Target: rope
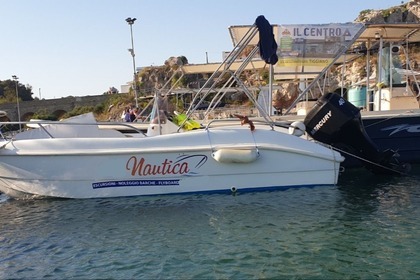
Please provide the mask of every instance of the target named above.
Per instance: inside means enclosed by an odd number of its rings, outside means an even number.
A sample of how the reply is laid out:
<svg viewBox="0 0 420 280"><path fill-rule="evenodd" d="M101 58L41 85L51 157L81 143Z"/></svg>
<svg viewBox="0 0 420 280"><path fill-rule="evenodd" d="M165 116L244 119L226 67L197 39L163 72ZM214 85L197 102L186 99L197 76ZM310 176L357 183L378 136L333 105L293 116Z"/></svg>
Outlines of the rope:
<svg viewBox="0 0 420 280"><path fill-rule="evenodd" d="M360 160L365 162L376 166L384 169L390 171L397 173L400 175L406 175L406 173L404 172L399 171L388 167L371 161L367 159L360 157L356 155L352 154L351 153L335 147L333 147L331 148L341 153L343 153L354 157Z"/></svg>

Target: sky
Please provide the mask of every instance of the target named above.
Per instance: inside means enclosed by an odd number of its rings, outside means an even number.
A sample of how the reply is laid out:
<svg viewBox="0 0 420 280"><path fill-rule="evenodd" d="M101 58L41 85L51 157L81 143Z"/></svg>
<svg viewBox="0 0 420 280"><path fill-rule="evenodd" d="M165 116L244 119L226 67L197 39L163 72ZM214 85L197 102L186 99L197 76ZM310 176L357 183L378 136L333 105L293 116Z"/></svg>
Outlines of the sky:
<svg viewBox="0 0 420 280"><path fill-rule="evenodd" d="M49 99L71 96L101 95L111 87L121 90L121 86L133 80L133 63L131 54L128 50L131 46L130 25L124 20L129 17L137 19L132 26L136 67L163 65L169 57L185 56L191 64L222 61L222 52L232 50L233 46L228 31L228 26L239 25L252 25L259 15L263 15L271 24L310 24L345 23L354 21L361 11L368 9L379 10L402 4L400 0L356 0L352 1L332 0L300 0L296 1L274 0L257 1L245 0L212 0L208 1L196 0L17 0L0 0L0 80L7 80L16 74L21 84L31 86L34 98Z"/></svg>

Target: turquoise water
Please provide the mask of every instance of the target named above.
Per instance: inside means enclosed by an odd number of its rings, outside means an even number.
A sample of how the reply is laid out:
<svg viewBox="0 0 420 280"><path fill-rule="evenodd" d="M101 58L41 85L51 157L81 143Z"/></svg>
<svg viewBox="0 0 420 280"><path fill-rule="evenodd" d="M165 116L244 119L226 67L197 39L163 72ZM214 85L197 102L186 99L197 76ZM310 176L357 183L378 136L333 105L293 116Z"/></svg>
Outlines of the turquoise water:
<svg viewBox="0 0 420 280"><path fill-rule="evenodd" d="M17 201L0 195L0 279L14 278L87 279L107 278L112 279L289 279L407 279L420 278L420 177L376 177L363 170L352 170L345 173L337 186L293 189L278 191L229 195L190 195L105 199L75 200L45 200Z"/></svg>

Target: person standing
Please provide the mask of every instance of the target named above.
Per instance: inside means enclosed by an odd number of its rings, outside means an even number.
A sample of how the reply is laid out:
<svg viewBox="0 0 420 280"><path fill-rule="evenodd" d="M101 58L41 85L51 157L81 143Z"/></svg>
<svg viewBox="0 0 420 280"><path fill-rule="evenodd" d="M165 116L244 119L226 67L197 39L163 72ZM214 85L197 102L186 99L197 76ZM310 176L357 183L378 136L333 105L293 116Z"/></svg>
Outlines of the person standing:
<svg viewBox="0 0 420 280"><path fill-rule="evenodd" d="M131 111L129 107L128 106L125 110L125 114L124 119L125 122L131 122L131 114L130 110Z"/></svg>
<svg viewBox="0 0 420 280"><path fill-rule="evenodd" d="M135 122L137 120L138 108L136 107L137 108L133 108L130 113L130 122Z"/></svg>

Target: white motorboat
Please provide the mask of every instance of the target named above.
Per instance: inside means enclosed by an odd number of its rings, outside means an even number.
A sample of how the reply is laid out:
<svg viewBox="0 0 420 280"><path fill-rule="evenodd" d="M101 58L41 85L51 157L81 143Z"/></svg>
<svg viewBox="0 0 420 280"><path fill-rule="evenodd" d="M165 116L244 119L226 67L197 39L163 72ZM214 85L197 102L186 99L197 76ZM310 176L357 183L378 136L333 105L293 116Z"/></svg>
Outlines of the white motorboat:
<svg viewBox="0 0 420 280"><path fill-rule="evenodd" d="M28 197L92 198L205 192L236 192L319 185L333 185L337 183L341 161L345 160L339 153L323 145L289 134L285 128L275 127L269 123L256 123L254 130L240 124L238 120L236 125L210 127L186 132L172 133L146 137L129 137L117 131L103 133L95 124L89 124L90 135L71 137L63 132L68 125L76 136L77 121L71 122L48 122L46 127L42 122L37 122L42 128L33 129L32 134L37 136L32 138L18 137L4 141L0 148L0 191L12 197ZM45 133L49 138L42 137L33 131ZM159 126L174 125L165 121ZM50 129L55 126L61 126L59 130ZM156 129L156 124L151 124L151 130ZM79 122L82 128L87 122ZM54 130L58 136L54 137Z"/></svg>
<svg viewBox="0 0 420 280"><path fill-rule="evenodd" d="M102 129L99 125L112 125L92 122L93 117L83 116L63 122L32 122L30 127L39 126L20 133L0 144L0 191L12 197L29 196L72 198L92 198L210 192L237 192L320 185L333 185L337 183L341 163L345 159L330 147L301 137L304 131L299 125L291 127L283 127L267 118L263 121L252 122L245 116L240 116L240 120L234 120L235 124L214 125L217 121L210 122L205 128L184 131L180 128L195 128L187 115L180 121L173 123L159 104L159 98L154 98L154 105L147 134L127 135L116 130ZM263 48L268 63L276 63L276 48L271 47L273 36L270 32L270 24L262 17L258 17L256 23L259 29L269 31L259 36L268 38L268 48ZM13 124L23 127L21 122L10 123L0 123L5 126ZM117 122L118 127L126 124Z"/></svg>

